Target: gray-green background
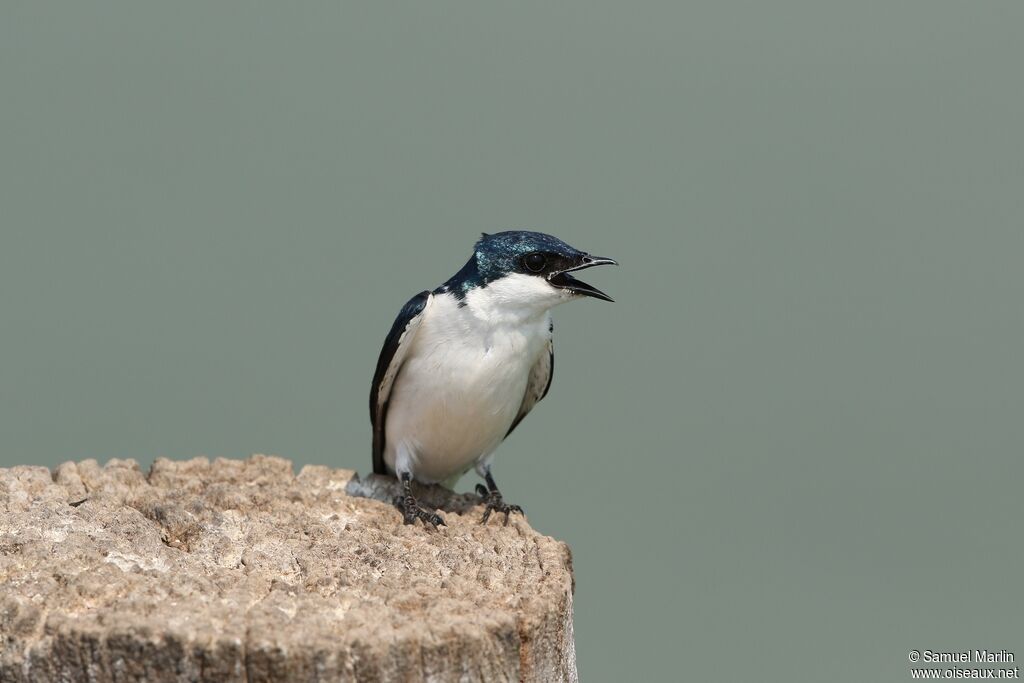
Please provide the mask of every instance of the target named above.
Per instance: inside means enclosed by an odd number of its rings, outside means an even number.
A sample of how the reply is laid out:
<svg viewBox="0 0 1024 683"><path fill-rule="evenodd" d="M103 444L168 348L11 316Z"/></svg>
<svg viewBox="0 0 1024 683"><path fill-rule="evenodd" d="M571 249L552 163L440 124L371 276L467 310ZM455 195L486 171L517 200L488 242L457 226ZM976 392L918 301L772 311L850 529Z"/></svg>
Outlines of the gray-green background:
<svg viewBox="0 0 1024 683"><path fill-rule="evenodd" d="M478 232L527 227L551 232L581 248L622 261L587 277L619 301L570 303L556 311L557 372L551 394L498 453L497 478L538 529L571 543L577 570L576 635L583 680L909 681L908 649L1006 648L1024 657L1021 573L1024 296L1024 4L1017 2L884 2L831 3L254 3L3 3L0 13L0 465L98 459L282 454L296 461L369 470L368 386L380 343L400 305L413 293L440 283L463 263Z"/></svg>

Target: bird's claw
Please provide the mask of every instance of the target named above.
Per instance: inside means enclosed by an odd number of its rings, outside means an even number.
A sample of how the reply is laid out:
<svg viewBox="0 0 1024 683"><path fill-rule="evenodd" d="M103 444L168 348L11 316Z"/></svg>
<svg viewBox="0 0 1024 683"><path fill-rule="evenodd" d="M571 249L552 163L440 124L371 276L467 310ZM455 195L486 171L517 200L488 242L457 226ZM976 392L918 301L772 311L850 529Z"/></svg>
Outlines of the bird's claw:
<svg viewBox="0 0 1024 683"><path fill-rule="evenodd" d="M521 514L525 514L521 506L509 504L505 503L501 494L498 490L489 491L484 485L478 484L476 490L485 505L485 510L481 520L481 524L486 524L491 516L492 512L504 513L504 526L508 526L510 514L514 512Z"/></svg>
<svg viewBox="0 0 1024 683"><path fill-rule="evenodd" d="M415 497L408 495L401 495L395 497L393 501L394 506L399 509L403 516L403 522L406 526L412 524L418 519L422 521L425 527L428 526L436 530L438 526L447 526L444 518L440 515L426 510L418 505Z"/></svg>

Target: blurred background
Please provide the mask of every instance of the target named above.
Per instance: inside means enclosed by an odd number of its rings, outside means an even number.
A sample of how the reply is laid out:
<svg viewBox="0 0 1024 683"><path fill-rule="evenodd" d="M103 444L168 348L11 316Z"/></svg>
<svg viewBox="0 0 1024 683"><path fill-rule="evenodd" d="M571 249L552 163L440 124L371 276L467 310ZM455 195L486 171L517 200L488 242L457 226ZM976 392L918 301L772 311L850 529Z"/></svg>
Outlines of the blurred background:
<svg viewBox="0 0 1024 683"><path fill-rule="evenodd" d="M495 473L509 499L524 506L534 527L571 544L577 569L576 634L582 680L906 681L909 649L1008 649L1024 657L1020 538L1024 437L1024 175L1023 4L935 2L472 3L5 3L0 10L0 465L59 463L69 459L240 457L259 452L366 472L370 470L369 385L383 336L408 296L441 283L464 263L479 232L530 227L623 263L586 277L618 302L576 301L555 311L557 368L551 393L498 452Z"/></svg>

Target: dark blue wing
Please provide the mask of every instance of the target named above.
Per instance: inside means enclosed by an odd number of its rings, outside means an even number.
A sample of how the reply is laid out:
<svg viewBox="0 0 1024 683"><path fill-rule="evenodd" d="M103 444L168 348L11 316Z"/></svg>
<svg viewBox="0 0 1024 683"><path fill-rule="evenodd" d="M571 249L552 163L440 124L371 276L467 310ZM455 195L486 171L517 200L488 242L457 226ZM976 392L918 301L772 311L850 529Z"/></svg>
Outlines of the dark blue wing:
<svg viewBox="0 0 1024 683"><path fill-rule="evenodd" d="M549 390L553 376L553 340L551 336L553 329L553 325L549 325L549 337L547 347L547 353L542 353L532 368L525 393L518 414L506 434L506 438L518 425L536 404L546 396Z"/></svg>
<svg viewBox="0 0 1024 683"><path fill-rule="evenodd" d="M410 299L402 308L384 342L378 361L372 383L369 401L370 415L373 432L372 452L374 473L387 474L387 468L384 461L385 439L385 422L391 389L411 345L411 341L422 320L422 314L431 295L430 291L424 291Z"/></svg>

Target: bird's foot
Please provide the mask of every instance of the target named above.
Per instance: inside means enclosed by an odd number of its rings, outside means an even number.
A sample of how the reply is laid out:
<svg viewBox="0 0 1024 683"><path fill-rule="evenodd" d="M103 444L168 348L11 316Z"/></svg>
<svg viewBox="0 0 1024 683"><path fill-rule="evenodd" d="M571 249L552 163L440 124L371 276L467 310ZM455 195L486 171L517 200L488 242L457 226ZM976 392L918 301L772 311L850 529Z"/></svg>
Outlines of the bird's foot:
<svg viewBox="0 0 1024 683"><path fill-rule="evenodd" d="M478 483L476 490L485 505L485 510L480 524L486 524L491 516L492 512L504 513L504 526L508 526L510 513L515 512L521 514L525 514L522 508L518 505L512 505L505 502L500 492L496 489L488 491L488 489L482 485Z"/></svg>
<svg viewBox="0 0 1024 683"><path fill-rule="evenodd" d="M422 521L425 527L429 527L436 530L438 526L447 526L443 517L438 514L428 511L420 506L414 496L407 494L394 497L393 504L403 513L403 523L407 525L412 524L418 519Z"/></svg>

